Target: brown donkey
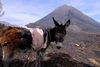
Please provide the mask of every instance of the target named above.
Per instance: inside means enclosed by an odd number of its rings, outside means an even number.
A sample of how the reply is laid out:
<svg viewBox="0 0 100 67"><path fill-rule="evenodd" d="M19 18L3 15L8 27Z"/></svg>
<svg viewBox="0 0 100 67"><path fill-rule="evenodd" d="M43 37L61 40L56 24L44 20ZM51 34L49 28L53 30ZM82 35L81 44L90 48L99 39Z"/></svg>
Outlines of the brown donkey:
<svg viewBox="0 0 100 67"><path fill-rule="evenodd" d="M4 67L8 67L12 57L13 57L14 51L15 50L21 48L19 49L24 49L29 48L30 50L30 48L34 49L37 53L40 59L42 57L42 53L44 53L46 49L47 49L51 42L54 42L52 41L56 42L57 48L58 49L60 49L62 46L63 41L66 34L66 29L70 24L70 20L69 20L63 25L64 24L60 24L53 18L52 18L54 22L55 26L54 28L46 29L44 32L42 29L36 28L28 28L24 27L26 28L12 27L8 26L0 30L0 44L2 48L2 52L3 56L2 59L4 63L3 65ZM39 66L35 65L38 67L39 67L40 64L37 65Z"/></svg>

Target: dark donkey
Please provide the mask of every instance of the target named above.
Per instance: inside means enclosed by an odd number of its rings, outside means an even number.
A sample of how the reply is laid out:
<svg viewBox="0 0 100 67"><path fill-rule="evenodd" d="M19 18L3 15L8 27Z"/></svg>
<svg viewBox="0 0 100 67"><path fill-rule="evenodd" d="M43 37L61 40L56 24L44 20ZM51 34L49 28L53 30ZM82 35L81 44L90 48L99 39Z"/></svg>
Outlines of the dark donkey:
<svg viewBox="0 0 100 67"><path fill-rule="evenodd" d="M24 49L28 48L31 49L29 48L35 49L35 52L36 50L38 57L37 55L38 59L37 57L38 63L39 64L35 66L39 67L40 64L39 63L43 55L42 55L48 47L52 41L55 41L57 43L57 47L58 49L61 48L62 44L63 41L66 34L66 29L70 24L70 20L69 20L63 25L64 24L59 24L53 17L53 19L55 26L56 27L44 30L46 31L46 33L44 33L43 30L38 28L27 28L11 27L6 27L0 30L0 44L2 48L3 55L4 67L8 67L9 63L10 63L10 59L13 57L14 51L15 50L20 49ZM43 33L45 34L43 36ZM34 36L32 35L33 33L34 35Z"/></svg>
<svg viewBox="0 0 100 67"><path fill-rule="evenodd" d="M47 46L46 47L41 49L37 52L39 57L39 59L38 63L40 63L40 62L42 59L43 54L50 44L51 42L55 42L56 44L57 49L60 49L63 45L64 38L66 34L66 30L67 28L70 24L70 20L69 20L63 25L64 24L59 24L54 18L53 16L52 20L53 19L55 26L54 28L46 29L47 34L46 32L47 35L47 39L45 38L47 41L46 43L48 44L43 44ZM41 66L37 66L35 67L39 67ZM39 65L40 65L40 64L36 64Z"/></svg>
<svg viewBox="0 0 100 67"><path fill-rule="evenodd" d="M64 24L59 24L54 18L53 16L52 20L53 19L55 26L54 28L47 29L47 35L48 33L47 41L47 45L45 49L49 46L51 42L56 42L57 49L59 49L63 46L62 42L63 43L65 35L66 35L66 30L67 28L70 24L70 20L69 20L63 25Z"/></svg>

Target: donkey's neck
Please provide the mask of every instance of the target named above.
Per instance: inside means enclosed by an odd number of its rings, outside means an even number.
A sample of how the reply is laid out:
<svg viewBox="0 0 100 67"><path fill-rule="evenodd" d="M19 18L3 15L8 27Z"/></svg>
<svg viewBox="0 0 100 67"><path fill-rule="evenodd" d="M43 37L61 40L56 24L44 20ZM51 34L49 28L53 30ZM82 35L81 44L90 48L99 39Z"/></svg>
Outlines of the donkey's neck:
<svg viewBox="0 0 100 67"><path fill-rule="evenodd" d="M48 33L48 43L50 43L54 41L55 41L55 35L56 29L55 28L51 28Z"/></svg>

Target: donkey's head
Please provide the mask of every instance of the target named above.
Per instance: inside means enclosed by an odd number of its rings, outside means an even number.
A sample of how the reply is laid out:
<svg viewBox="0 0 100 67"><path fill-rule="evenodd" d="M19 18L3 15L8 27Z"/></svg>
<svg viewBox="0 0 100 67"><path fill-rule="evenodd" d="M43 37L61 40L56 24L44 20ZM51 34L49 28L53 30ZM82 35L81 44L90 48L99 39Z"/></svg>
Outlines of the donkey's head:
<svg viewBox="0 0 100 67"><path fill-rule="evenodd" d="M21 30L14 27L6 27L0 30L0 44L2 48L3 54L3 60L7 60L9 56L10 57L12 54L13 50L17 47L18 47L18 43L20 42L20 36Z"/></svg>
<svg viewBox="0 0 100 67"><path fill-rule="evenodd" d="M59 50L62 46L62 44L64 40L64 38L66 34L66 30L67 28L70 24L70 20L69 20L63 25L64 24L59 24L54 18L53 16L52 20L53 19L55 26L54 30L55 29L54 31L55 33L54 37L56 38L54 38L57 45L57 47Z"/></svg>

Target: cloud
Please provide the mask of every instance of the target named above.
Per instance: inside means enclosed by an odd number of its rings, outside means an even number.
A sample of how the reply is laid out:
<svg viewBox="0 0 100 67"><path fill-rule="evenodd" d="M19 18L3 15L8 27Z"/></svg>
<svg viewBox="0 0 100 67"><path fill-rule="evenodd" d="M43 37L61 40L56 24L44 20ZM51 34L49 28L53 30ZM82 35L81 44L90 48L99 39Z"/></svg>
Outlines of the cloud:
<svg viewBox="0 0 100 67"><path fill-rule="evenodd" d="M19 13L9 13L7 14L1 18L4 19L11 19L7 21L13 23L11 24L16 24L22 26L20 25L25 25L29 23L29 22L33 22L39 19L40 19L40 18L32 15Z"/></svg>
<svg viewBox="0 0 100 67"><path fill-rule="evenodd" d="M75 7L81 7L85 4L83 0L73 0L69 2L69 5L71 5Z"/></svg>
<svg viewBox="0 0 100 67"><path fill-rule="evenodd" d="M85 13L86 15L93 16L100 15L100 11L89 11Z"/></svg>
<svg viewBox="0 0 100 67"><path fill-rule="evenodd" d="M48 10L47 7L49 6L41 6L41 4L36 4L32 3L34 1L30 0L33 1L29 3L28 2L26 6L26 3L21 3L21 1L13 0L13 2L6 2L3 7L4 7L5 15L2 17L0 19L1 20L7 21L11 23L16 24L22 26L20 25L25 25L31 22L36 22L34 21L38 20L48 14L51 8L51 6ZM27 1L22 1L24 2L28 1L26 0ZM8 1L10 0L6 0Z"/></svg>
<svg viewBox="0 0 100 67"><path fill-rule="evenodd" d="M71 5L79 10L90 17L94 18L93 19L98 21L99 23L100 21L99 22L100 16L100 1L98 0L70 0L69 3L69 5Z"/></svg>
<svg viewBox="0 0 100 67"><path fill-rule="evenodd" d="M48 0L50 1L46 0L2 0L3 6L5 13L5 15L4 16L0 18L0 20L2 20L10 22L14 24L21 25L19 26L25 25L31 22L34 22L38 20L52 12L53 10L62 5L65 4L72 6L76 8L82 12L96 20L100 19L100 1L98 0ZM97 15L98 17L98 18L96 17Z"/></svg>

